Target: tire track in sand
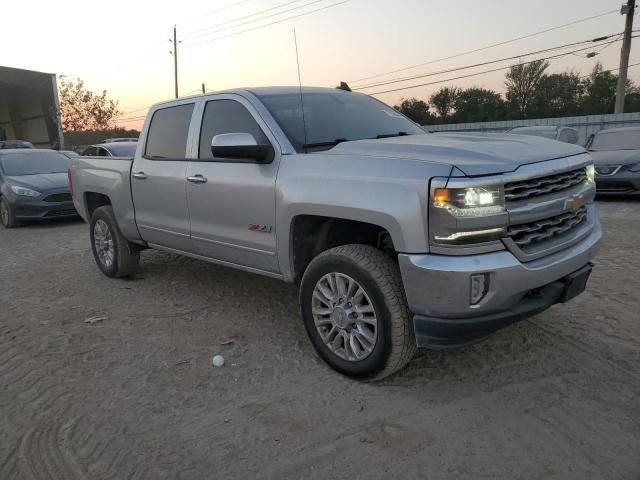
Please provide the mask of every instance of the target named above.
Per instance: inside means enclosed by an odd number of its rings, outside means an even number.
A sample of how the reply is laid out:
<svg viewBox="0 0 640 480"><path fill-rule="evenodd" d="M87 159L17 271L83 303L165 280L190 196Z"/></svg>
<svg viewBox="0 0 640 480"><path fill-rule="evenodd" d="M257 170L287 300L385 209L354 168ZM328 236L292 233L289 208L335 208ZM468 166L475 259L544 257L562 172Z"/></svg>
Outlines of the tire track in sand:
<svg viewBox="0 0 640 480"><path fill-rule="evenodd" d="M21 478L37 480L43 479L62 480L89 480L77 463L74 456L64 447L61 432L63 426L50 423L42 423L26 432L20 441L17 454Z"/></svg>

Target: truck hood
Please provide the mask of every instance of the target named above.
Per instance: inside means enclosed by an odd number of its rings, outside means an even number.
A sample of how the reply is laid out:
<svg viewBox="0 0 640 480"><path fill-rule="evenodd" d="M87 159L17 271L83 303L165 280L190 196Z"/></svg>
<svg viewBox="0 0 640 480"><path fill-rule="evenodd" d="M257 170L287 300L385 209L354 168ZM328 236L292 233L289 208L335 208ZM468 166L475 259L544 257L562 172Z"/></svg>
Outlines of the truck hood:
<svg viewBox="0 0 640 480"><path fill-rule="evenodd" d="M339 155L375 156L417 160L448 164L456 167L468 176L488 175L512 172L522 165L577 155L585 153L585 149L579 146L532 136L508 134L462 133L435 133L429 134L344 142L323 153Z"/></svg>
<svg viewBox="0 0 640 480"><path fill-rule="evenodd" d="M589 153L593 158L596 166L609 165L630 165L640 163L640 150L618 150L616 151L590 151Z"/></svg>
<svg viewBox="0 0 640 480"><path fill-rule="evenodd" d="M54 173L52 174L22 175L20 176L10 176L6 177L7 183L32 189L44 193L50 191L55 191L68 190L68 178L66 173Z"/></svg>

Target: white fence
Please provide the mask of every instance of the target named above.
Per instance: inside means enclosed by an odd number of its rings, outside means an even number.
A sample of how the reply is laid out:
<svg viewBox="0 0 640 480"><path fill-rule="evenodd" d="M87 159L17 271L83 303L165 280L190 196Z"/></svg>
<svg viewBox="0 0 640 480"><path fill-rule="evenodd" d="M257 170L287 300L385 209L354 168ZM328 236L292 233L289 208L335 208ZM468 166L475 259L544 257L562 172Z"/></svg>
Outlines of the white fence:
<svg viewBox="0 0 640 480"><path fill-rule="evenodd" d="M503 121L452 124L434 125L426 125L422 127L428 131L472 131L495 132L505 132L515 127L526 126L551 125L558 126L567 126L575 128L579 134L579 143L583 146L589 135L603 129L623 127L640 126L640 112L635 112L631 113L598 115L568 117Z"/></svg>

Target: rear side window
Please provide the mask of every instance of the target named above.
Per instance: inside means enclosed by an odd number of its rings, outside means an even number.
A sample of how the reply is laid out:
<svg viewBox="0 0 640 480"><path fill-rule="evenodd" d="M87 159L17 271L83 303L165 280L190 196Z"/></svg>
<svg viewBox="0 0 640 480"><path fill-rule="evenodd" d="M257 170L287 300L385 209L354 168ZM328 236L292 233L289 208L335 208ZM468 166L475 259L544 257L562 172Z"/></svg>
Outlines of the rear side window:
<svg viewBox="0 0 640 480"><path fill-rule="evenodd" d="M163 160L163 159L180 160L185 159L188 132L194 105L195 104L185 104L161 109L156 111L153 115L148 132L145 153L145 157L152 159Z"/></svg>
<svg viewBox="0 0 640 480"><path fill-rule="evenodd" d="M207 102L204 113L200 137L199 150L199 159L214 159L211 150L211 145L213 137L220 134L233 133L249 133L253 135L258 144L262 144L266 145L270 143L268 139L250 112L239 102L232 100L215 100Z"/></svg>

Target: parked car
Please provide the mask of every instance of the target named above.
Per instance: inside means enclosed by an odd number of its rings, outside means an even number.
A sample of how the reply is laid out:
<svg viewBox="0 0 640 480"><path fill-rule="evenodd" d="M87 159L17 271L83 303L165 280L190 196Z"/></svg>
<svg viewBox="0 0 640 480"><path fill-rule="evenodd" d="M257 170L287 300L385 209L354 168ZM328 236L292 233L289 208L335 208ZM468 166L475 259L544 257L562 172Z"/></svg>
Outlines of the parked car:
<svg viewBox="0 0 640 480"><path fill-rule="evenodd" d="M537 136L550 139L572 144L577 144L579 140L579 135L577 130L571 127L559 126L525 126L523 127L516 127L509 130L509 133L524 135L528 135Z"/></svg>
<svg viewBox="0 0 640 480"><path fill-rule="evenodd" d="M617 195L640 195L640 127L628 127L602 130L591 136L587 142L587 146L595 163L597 194L602 195L612 194Z"/></svg>
<svg viewBox="0 0 640 480"><path fill-rule="evenodd" d="M59 154L60 153L68 157L69 158L73 157L80 156L79 153L76 152L71 150L59 150Z"/></svg>
<svg viewBox="0 0 640 480"><path fill-rule="evenodd" d="M115 138L105 139L103 143L110 143L129 142L137 142L139 138L133 138L127 137L125 138Z"/></svg>
<svg viewBox="0 0 640 480"><path fill-rule="evenodd" d="M82 154L82 156L118 157L129 157L134 155L137 147L137 142L117 142L113 143L106 143L88 146Z"/></svg>
<svg viewBox="0 0 640 480"><path fill-rule="evenodd" d="M8 149L0 151L0 219L3 226L9 228L17 226L21 221L30 220L42 220L56 218L77 216L77 212L74 207L68 185L67 174L70 163L69 158L57 151L40 149Z"/></svg>
<svg viewBox="0 0 640 480"><path fill-rule="evenodd" d="M585 289L602 232L592 203L595 193L593 161L583 147L531 137L506 134L428 134L392 108L368 96L336 89L279 87L229 91L169 101L151 107L135 156L127 159L73 158L70 174L76 208L89 224L90 243L98 268L108 277L123 277L135 272L141 248L156 248L298 284L303 321L314 348L331 367L351 377L381 378L401 368L411 359L417 347L438 348L465 345L485 337L503 327L575 297Z"/></svg>
<svg viewBox="0 0 640 480"><path fill-rule="evenodd" d="M27 141L21 140L5 140L0 142L0 149L17 149L34 148L32 143Z"/></svg>

